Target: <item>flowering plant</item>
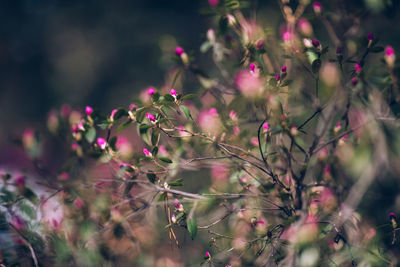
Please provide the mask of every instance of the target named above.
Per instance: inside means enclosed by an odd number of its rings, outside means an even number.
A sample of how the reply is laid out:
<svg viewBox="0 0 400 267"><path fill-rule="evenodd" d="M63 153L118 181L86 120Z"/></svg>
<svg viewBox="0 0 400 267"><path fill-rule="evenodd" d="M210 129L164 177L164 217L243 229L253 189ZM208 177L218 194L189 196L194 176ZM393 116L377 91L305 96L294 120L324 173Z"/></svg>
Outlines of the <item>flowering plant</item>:
<svg viewBox="0 0 400 267"><path fill-rule="evenodd" d="M207 39L201 46L201 53L211 54L216 73L212 76L196 65L194 56L179 45L170 53L176 61L164 86L159 88L149 87L128 107L116 108L106 115L87 105L83 113L65 106L48 114L48 131L68 145L64 148L65 163L54 172L46 170L41 163L45 142L32 129L24 132L21 143L34 162L40 178L26 177L3 171L1 189L1 230L9 246L0 246L5 265L20 261L38 264L85 265L124 264L128 262L149 266L181 266L180 263L237 266L257 265L264 266L393 265L397 263L398 229L395 212L379 218L369 208L371 187L380 179L392 179L397 176L400 147L398 114L400 97L395 51L392 46L380 47L376 35L360 30L347 34L336 33L329 11L318 2L297 1L295 6L284 0L279 2L284 19L278 32L244 16L242 4L235 0L209 1L209 10L218 24L206 32ZM193 76L201 89L195 94L189 92L182 83ZM317 24L323 26L329 39L320 38L314 29ZM171 250L178 255L169 256Z"/></svg>

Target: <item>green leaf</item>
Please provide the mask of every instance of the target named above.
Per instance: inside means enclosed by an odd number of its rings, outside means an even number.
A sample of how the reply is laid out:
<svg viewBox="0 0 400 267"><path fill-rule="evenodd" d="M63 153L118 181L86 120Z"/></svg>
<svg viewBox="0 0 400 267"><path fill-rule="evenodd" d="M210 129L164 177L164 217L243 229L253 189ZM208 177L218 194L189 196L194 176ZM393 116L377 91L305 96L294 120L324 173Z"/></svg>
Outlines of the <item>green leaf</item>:
<svg viewBox="0 0 400 267"><path fill-rule="evenodd" d="M115 121L125 116L128 116L129 115L127 111L126 110L122 108L118 108L116 113L115 113L113 117L114 121Z"/></svg>
<svg viewBox="0 0 400 267"><path fill-rule="evenodd" d="M179 107L180 109L185 115L187 119L190 119L191 117L190 111L188 107L184 105L180 105Z"/></svg>
<svg viewBox="0 0 400 267"><path fill-rule="evenodd" d="M25 213L28 217L34 220L36 220L37 216L35 209L30 205L26 203L23 201L21 201L18 206L21 211L21 212Z"/></svg>
<svg viewBox="0 0 400 267"><path fill-rule="evenodd" d="M184 96L180 99L181 101L193 99L199 97L195 94L188 94Z"/></svg>
<svg viewBox="0 0 400 267"><path fill-rule="evenodd" d="M183 179L181 178L178 179L168 183L169 186L183 186Z"/></svg>
<svg viewBox="0 0 400 267"><path fill-rule="evenodd" d="M174 102L175 100L175 99L172 95L168 94L167 94L163 96L165 98L163 99L170 102Z"/></svg>
<svg viewBox="0 0 400 267"><path fill-rule="evenodd" d="M151 142L153 146L156 146L159 140L160 134L160 130L156 128L157 129L153 129L151 135Z"/></svg>
<svg viewBox="0 0 400 267"><path fill-rule="evenodd" d="M90 128L87 132L86 130L85 137L88 142L89 143L93 143L94 139L95 141L96 135L96 129L94 127Z"/></svg>
<svg viewBox="0 0 400 267"><path fill-rule="evenodd" d="M146 130L153 127L153 125L151 124L141 124L139 129L142 130L140 131Z"/></svg>
<svg viewBox="0 0 400 267"><path fill-rule="evenodd" d="M104 121L98 124L98 126L103 130L105 130L109 127L110 123L108 121Z"/></svg>
<svg viewBox="0 0 400 267"><path fill-rule="evenodd" d="M292 80L289 79L284 81L280 84L281 87L285 87L291 84Z"/></svg>
<svg viewBox="0 0 400 267"><path fill-rule="evenodd" d="M172 160L166 157L159 157L158 159L164 162L169 164L172 163Z"/></svg>
<svg viewBox="0 0 400 267"><path fill-rule="evenodd" d="M150 182L154 184L157 179L157 176L153 173L149 173L147 174L147 178L148 178Z"/></svg>
<svg viewBox="0 0 400 267"><path fill-rule="evenodd" d="M116 132L117 133L125 129L130 125L132 121L130 120L127 121L121 124L117 127Z"/></svg>
<svg viewBox="0 0 400 267"><path fill-rule="evenodd" d="M187 227L189 232L192 239L193 241L197 234L197 223L195 219L195 218L192 217L187 220Z"/></svg>

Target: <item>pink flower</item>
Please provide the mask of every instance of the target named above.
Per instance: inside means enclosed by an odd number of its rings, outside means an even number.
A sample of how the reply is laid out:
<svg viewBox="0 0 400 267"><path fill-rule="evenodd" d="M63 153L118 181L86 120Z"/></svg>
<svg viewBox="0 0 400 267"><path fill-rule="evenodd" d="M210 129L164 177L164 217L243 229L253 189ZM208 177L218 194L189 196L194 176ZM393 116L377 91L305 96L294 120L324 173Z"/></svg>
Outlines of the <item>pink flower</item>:
<svg viewBox="0 0 400 267"><path fill-rule="evenodd" d="M315 13L315 14L319 15L322 11L322 7L321 3L317 2L314 2L313 5L313 9Z"/></svg>
<svg viewBox="0 0 400 267"><path fill-rule="evenodd" d="M395 213L391 212L389 213L389 217L392 221L393 218L395 221L396 217Z"/></svg>
<svg viewBox="0 0 400 267"><path fill-rule="evenodd" d="M185 211L184 210L183 206L176 197L174 200L174 206L176 209L177 210L181 212Z"/></svg>
<svg viewBox="0 0 400 267"><path fill-rule="evenodd" d="M312 36L313 34L313 29L311 25L308 20L304 18L300 18L298 21L298 28L301 34L305 35L306 36Z"/></svg>
<svg viewBox="0 0 400 267"><path fill-rule="evenodd" d="M340 121L335 125L334 129L334 133L338 133L341 129L342 125Z"/></svg>
<svg viewBox="0 0 400 267"><path fill-rule="evenodd" d="M166 150L165 146L161 145L159 147L159 155L165 157L169 155L168 151Z"/></svg>
<svg viewBox="0 0 400 267"><path fill-rule="evenodd" d="M93 113L93 108L89 106L86 106L85 111L86 115L89 116Z"/></svg>
<svg viewBox="0 0 400 267"><path fill-rule="evenodd" d="M113 122L114 121L114 117L118 110L117 109L113 109L110 115L110 121Z"/></svg>
<svg viewBox="0 0 400 267"><path fill-rule="evenodd" d="M396 57L395 54L394 50L392 46L386 46L385 51L385 60L388 65L388 66L392 68L394 65Z"/></svg>
<svg viewBox="0 0 400 267"><path fill-rule="evenodd" d="M150 122L155 123L157 121L155 116L150 113L146 113L146 117Z"/></svg>
<svg viewBox="0 0 400 267"><path fill-rule="evenodd" d="M205 253L205 257L210 258L211 256L209 252L208 251Z"/></svg>
<svg viewBox="0 0 400 267"><path fill-rule="evenodd" d="M312 45L316 48L318 48L320 45L319 41L316 39L312 39Z"/></svg>
<svg viewBox="0 0 400 267"><path fill-rule="evenodd" d="M149 89L148 87L146 91L147 93L147 94L151 96L155 93L156 93L156 91L154 87L149 87Z"/></svg>
<svg viewBox="0 0 400 267"><path fill-rule="evenodd" d="M184 49L182 47L178 46L175 48L175 54L179 57L184 53Z"/></svg>
<svg viewBox="0 0 400 267"><path fill-rule="evenodd" d="M285 31L284 33L283 31L282 38L285 44L289 44L293 38L291 37L293 37L291 33L289 31Z"/></svg>
<svg viewBox="0 0 400 267"><path fill-rule="evenodd" d="M249 67L250 72L254 73L256 68L256 65L253 63L251 63Z"/></svg>
<svg viewBox="0 0 400 267"><path fill-rule="evenodd" d="M266 121L263 125L263 129L265 132L268 131L269 127L269 125Z"/></svg>
<svg viewBox="0 0 400 267"><path fill-rule="evenodd" d="M82 209L84 205L84 202L78 197L74 200L74 204L77 208Z"/></svg>
<svg viewBox="0 0 400 267"><path fill-rule="evenodd" d="M229 176L229 169L227 165L223 163L218 162L214 164L213 164L211 168L211 176L213 181L218 182L223 182L228 180Z"/></svg>
<svg viewBox="0 0 400 267"><path fill-rule="evenodd" d="M280 81L281 76L279 75L281 74L277 73L274 78L275 78L276 81Z"/></svg>
<svg viewBox="0 0 400 267"><path fill-rule="evenodd" d="M214 115L218 116L218 112L215 108L211 108L210 110L209 108L209 114L214 116Z"/></svg>
<svg viewBox="0 0 400 267"><path fill-rule="evenodd" d="M152 157L152 153L148 150L149 149L143 148L143 153L144 153L146 157Z"/></svg>
<svg viewBox="0 0 400 267"><path fill-rule="evenodd" d="M25 226L25 222L21 217L17 215L13 215L11 221L11 223L16 229L20 230L24 228Z"/></svg>
<svg viewBox="0 0 400 267"><path fill-rule="evenodd" d="M240 134L240 130L239 126L235 126L234 128L233 126L233 130L235 135L239 135Z"/></svg>
<svg viewBox="0 0 400 267"><path fill-rule="evenodd" d="M172 223L176 223L176 216L173 214L171 217L171 221Z"/></svg>
<svg viewBox="0 0 400 267"><path fill-rule="evenodd" d="M210 5L211 6L217 6L219 4L219 0L210 0L208 1Z"/></svg>
<svg viewBox="0 0 400 267"><path fill-rule="evenodd" d="M354 68L357 73L360 73L362 69L361 65L358 63L356 63Z"/></svg>
<svg viewBox="0 0 400 267"><path fill-rule="evenodd" d="M26 183L25 180L26 179L25 176L21 176L23 175L19 176L15 179L15 184L20 187L24 187Z"/></svg>
<svg viewBox="0 0 400 267"><path fill-rule="evenodd" d="M258 97L261 93L263 88L262 86L262 82L260 78L248 71L240 71L236 76L235 81L236 85L241 93L246 97L251 98Z"/></svg>
<svg viewBox="0 0 400 267"><path fill-rule="evenodd" d="M175 99L176 101L177 97L177 93L176 90L172 88L170 91L170 93Z"/></svg>
<svg viewBox="0 0 400 267"><path fill-rule="evenodd" d="M59 176L60 179L65 181L66 180L70 179L69 178L69 174L66 172L62 172Z"/></svg>
<svg viewBox="0 0 400 267"><path fill-rule="evenodd" d="M367 34L367 39L370 43L373 39L373 32L372 34L371 32Z"/></svg>
<svg viewBox="0 0 400 267"><path fill-rule="evenodd" d="M222 129L222 124L219 117L217 110L214 108L212 108L208 110L207 109L202 111L199 115L198 118L198 122L201 129L206 132L213 135L217 135Z"/></svg>
<svg viewBox="0 0 400 267"><path fill-rule="evenodd" d="M265 43L263 39L259 39L256 44L256 49L259 50L263 49L265 44Z"/></svg>
<svg viewBox="0 0 400 267"><path fill-rule="evenodd" d="M237 113L233 110L231 110L229 114L229 117L232 119L230 120L237 121L238 117L237 119Z"/></svg>
<svg viewBox="0 0 400 267"><path fill-rule="evenodd" d="M98 139L97 137L97 143L101 149L105 149L107 145L107 141L104 139L99 137Z"/></svg>
<svg viewBox="0 0 400 267"><path fill-rule="evenodd" d="M282 65L281 72L286 73L287 71L287 67L284 65L283 67Z"/></svg>
<svg viewBox="0 0 400 267"><path fill-rule="evenodd" d="M137 105L136 105L132 103L132 104L129 105L129 109L130 111L138 108Z"/></svg>
<svg viewBox="0 0 400 267"><path fill-rule="evenodd" d="M254 147L258 147L259 145L258 138L256 137L252 137L250 141L250 144L254 146Z"/></svg>

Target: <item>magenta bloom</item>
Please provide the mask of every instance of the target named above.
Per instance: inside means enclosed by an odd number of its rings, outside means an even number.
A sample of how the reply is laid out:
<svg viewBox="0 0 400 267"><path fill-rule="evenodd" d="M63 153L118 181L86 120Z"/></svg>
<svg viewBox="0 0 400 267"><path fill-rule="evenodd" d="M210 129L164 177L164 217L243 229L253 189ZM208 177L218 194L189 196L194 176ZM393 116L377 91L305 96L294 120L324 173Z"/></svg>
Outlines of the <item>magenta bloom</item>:
<svg viewBox="0 0 400 267"><path fill-rule="evenodd" d="M254 63L251 63L249 67L250 72L253 72L254 74L256 66Z"/></svg>
<svg viewBox="0 0 400 267"><path fill-rule="evenodd" d="M389 45L390 46L386 46L385 51L385 57L384 55L386 63L390 66L388 67L393 67L396 59L395 53L393 47Z"/></svg>
<svg viewBox="0 0 400 267"><path fill-rule="evenodd" d="M205 257L210 258L210 256L211 256L209 252L208 251L205 253Z"/></svg>
<svg viewBox="0 0 400 267"><path fill-rule="evenodd" d="M26 183L25 180L25 176L20 176L16 178L15 181L16 185L22 187L24 187Z"/></svg>
<svg viewBox="0 0 400 267"><path fill-rule="evenodd" d="M356 63L354 69L355 67L355 70L358 74L360 72L362 68L360 64L358 63Z"/></svg>
<svg viewBox="0 0 400 267"><path fill-rule="evenodd" d="M259 77L258 77L249 71L240 71L236 76L235 81L236 85L241 93L246 97L252 98L260 95L263 88L262 87L262 82Z"/></svg>
<svg viewBox="0 0 400 267"><path fill-rule="evenodd" d="M157 121L155 116L150 113L146 113L146 117L150 122L155 123Z"/></svg>
<svg viewBox="0 0 400 267"><path fill-rule="evenodd" d="M77 208L82 209L84 205L83 201L79 197L74 200L74 204Z"/></svg>
<svg viewBox="0 0 400 267"><path fill-rule="evenodd" d="M97 143L101 149L105 149L107 145L107 141L103 138L97 138Z"/></svg>
<svg viewBox="0 0 400 267"><path fill-rule="evenodd" d="M210 0L208 1L210 5L211 6L217 6L219 4L219 0Z"/></svg>
<svg viewBox="0 0 400 267"><path fill-rule="evenodd" d="M394 219L396 219L396 217L395 213L391 212L390 214L389 212L389 216L391 220Z"/></svg>
<svg viewBox="0 0 400 267"><path fill-rule="evenodd" d="M93 112L93 108L89 106L86 106L85 111L86 115L90 116Z"/></svg>
<svg viewBox="0 0 400 267"><path fill-rule="evenodd" d="M182 47L178 46L175 48L175 54L180 57L184 52L184 49Z"/></svg>
<svg viewBox="0 0 400 267"><path fill-rule="evenodd" d="M320 46L320 44L318 40L316 39L312 39L312 45L316 48Z"/></svg>
<svg viewBox="0 0 400 267"><path fill-rule="evenodd" d="M69 174L66 172L62 172L59 176L61 180L68 180L69 178Z"/></svg>
<svg viewBox="0 0 400 267"><path fill-rule="evenodd" d="M170 91L170 94L176 99L177 98L177 94L176 90L172 88Z"/></svg>
<svg viewBox="0 0 400 267"><path fill-rule="evenodd" d="M386 56L390 56L394 55L394 50L392 46L386 46L385 50L385 54Z"/></svg>
<svg viewBox="0 0 400 267"><path fill-rule="evenodd" d="M237 120L237 113L233 110L231 110L229 114L229 117L232 118L230 119L234 121Z"/></svg>
<svg viewBox="0 0 400 267"><path fill-rule="evenodd" d="M148 150L149 149L143 148L143 154L144 152L145 156L150 157L152 157L152 153Z"/></svg>
<svg viewBox="0 0 400 267"><path fill-rule="evenodd" d="M373 33L368 33L367 36L368 41L372 41L373 39Z"/></svg>
<svg viewBox="0 0 400 267"><path fill-rule="evenodd" d="M320 2L314 2L313 5L313 9L316 14L320 14L322 10L322 6Z"/></svg>
<svg viewBox="0 0 400 267"><path fill-rule="evenodd" d="M149 87L146 92L147 92L148 95L153 95L156 91L154 87Z"/></svg>
<svg viewBox="0 0 400 267"><path fill-rule="evenodd" d="M284 73L288 72L287 71L287 67L284 65L283 67L282 65L281 71Z"/></svg>
<svg viewBox="0 0 400 267"><path fill-rule="evenodd" d="M13 215L12 218L12 222L11 222L14 227L19 230L23 229L25 226L25 222L21 217L17 215Z"/></svg>
<svg viewBox="0 0 400 267"><path fill-rule="evenodd" d="M275 78L276 81L280 81L280 77L281 78L279 73L277 73L274 78Z"/></svg>
<svg viewBox="0 0 400 267"><path fill-rule="evenodd" d="M269 125L266 121L263 125L263 127L264 131L268 131L269 127Z"/></svg>

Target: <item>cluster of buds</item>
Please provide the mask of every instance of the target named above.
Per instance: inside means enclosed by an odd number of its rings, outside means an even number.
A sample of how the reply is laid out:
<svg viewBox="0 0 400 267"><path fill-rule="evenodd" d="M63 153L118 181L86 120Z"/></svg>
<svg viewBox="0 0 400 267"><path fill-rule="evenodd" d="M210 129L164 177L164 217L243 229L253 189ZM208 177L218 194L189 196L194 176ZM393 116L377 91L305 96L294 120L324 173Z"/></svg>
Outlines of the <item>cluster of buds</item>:
<svg viewBox="0 0 400 267"><path fill-rule="evenodd" d="M175 48L175 52L176 56L178 56L185 65L188 65L189 63L189 58L187 54L182 47L178 46Z"/></svg>

